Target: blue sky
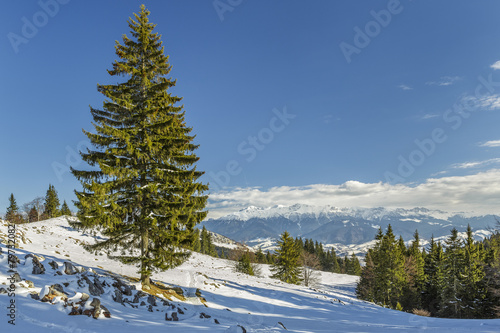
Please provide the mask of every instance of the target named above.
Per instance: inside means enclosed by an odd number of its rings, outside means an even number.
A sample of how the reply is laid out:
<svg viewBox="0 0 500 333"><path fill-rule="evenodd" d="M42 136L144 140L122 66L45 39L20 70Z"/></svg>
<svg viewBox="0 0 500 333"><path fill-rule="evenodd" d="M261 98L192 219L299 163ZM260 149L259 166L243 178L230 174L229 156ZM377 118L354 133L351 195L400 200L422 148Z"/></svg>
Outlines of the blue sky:
<svg viewBox="0 0 500 333"><path fill-rule="evenodd" d="M211 184L211 210L231 209L249 204L270 205L298 202L366 206L431 206L444 209L494 211L499 201L500 105L500 2L483 0L480 6L471 1L299 1L287 0L145 1L7 0L0 15L1 29L0 107L2 114L0 181L0 211L4 211L12 191L20 204L45 194L50 182L55 186L61 199L74 200L73 190L80 185L66 170L67 166L82 167L75 153L87 144L81 128L92 129L89 105L100 107L104 98L96 91L96 83L114 83L106 72L115 58L114 41L129 33L126 20L145 3L162 38L177 82L174 92L183 98L187 119L200 145L198 168L207 172L203 179ZM429 200L435 196L449 200Z"/></svg>

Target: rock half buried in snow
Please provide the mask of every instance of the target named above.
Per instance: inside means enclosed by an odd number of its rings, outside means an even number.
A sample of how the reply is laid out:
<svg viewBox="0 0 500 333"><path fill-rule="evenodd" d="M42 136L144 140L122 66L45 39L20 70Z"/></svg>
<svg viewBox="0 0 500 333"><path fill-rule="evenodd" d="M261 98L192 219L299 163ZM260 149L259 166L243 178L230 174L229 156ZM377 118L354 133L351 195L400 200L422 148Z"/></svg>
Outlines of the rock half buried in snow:
<svg viewBox="0 0 500 333"><path fill-rule="evenodd" d="M45 274L45 269L43 265L36 256L33 256L32 261L33 267L32 274L38 275L39 274Z"/></svg>
<svg viewBox="0 0 500 333"><path fill-rule="evenodd" d="M116 278L114 284L113 282L112 286L118 289L123 295L128 296L132 296L132 288L128 285L124 284L120 279Z"/></svg>
<svg viewBox="0 0 500 333"><path fill-rule="evenodd" d="M49 264L50 265L52 269L57 270L58 270L59 266L57 262L53 261L50 261Z"/></svg>
<svg viewBox="0 0 500 333"><path fill-rule="evenodd" d="M68 262L64 262L64 273L68 275L73 275L78 273L78 271L74 265L72 263Z"/></svg>
<svg viewBox="0 0 500 333"><path fill-rule="evenodd" d="M89 293L93 296L99 296L104 293L104 289L101 283L98 279L99 278L95 277L93 283L85 274L81 277L83 278L78 281L78 285L82 287L83 287L85 282L87 284L89 289Z"/></svg>
<svg viewBox="0 0 500 333"><path fill-rule="evenodd" d="M14 283L21 282L22 280L21 276L17 272L13 274L12 279L9 279L9 281Z"/></svg>
<svg viewBox="0 0 500 333"><path fill-rule="evenodd" d="M65 300L67 300L67 295L64 291L62 286L59 284L55 284L51 286L50 287L46 286L44 291L43 292L43 296L41 300L43 302L52 302L52 300L56 297L61 297Z"/></svg>
<svg viewBox="0 0 500 333"><path fill-rule="evenodd" d="M165 315L165 320L168 321L178 321L179 319L177 313L178 312L172 312L170 316L169 315L167 312Z"/></svg>
<svg viewBox="0 0 500 333"><path fill-rule="evenodd" d="M243 326L239 325L234 325L230 327L224 332L231 333L245 333L247 332L245 328Z"/></svg>

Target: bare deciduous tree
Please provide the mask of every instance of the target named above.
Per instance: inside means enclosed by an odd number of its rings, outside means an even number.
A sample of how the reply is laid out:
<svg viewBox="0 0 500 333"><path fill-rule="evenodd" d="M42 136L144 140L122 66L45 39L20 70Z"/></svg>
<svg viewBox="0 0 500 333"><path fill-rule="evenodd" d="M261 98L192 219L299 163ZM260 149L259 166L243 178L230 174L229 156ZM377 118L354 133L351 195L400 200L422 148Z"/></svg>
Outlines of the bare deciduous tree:
<svg viewBox="0 0 500 333"><path fill-rule="evenodd" d="M308 287L313 286L319 283L319 272L317 271L321 268L320 262L317 256L308 252L304 251L301 256L303 284Z"/></svg>

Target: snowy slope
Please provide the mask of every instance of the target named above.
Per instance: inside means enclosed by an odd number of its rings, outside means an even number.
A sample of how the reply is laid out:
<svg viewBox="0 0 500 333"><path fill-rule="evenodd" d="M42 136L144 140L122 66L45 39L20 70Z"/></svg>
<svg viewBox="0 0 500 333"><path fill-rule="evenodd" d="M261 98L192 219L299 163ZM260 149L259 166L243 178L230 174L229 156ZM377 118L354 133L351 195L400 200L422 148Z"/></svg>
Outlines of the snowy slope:
<svg viewBox="0 0 500 333"><path fill-rule="evenodd" d="M269 278L269 269L267 265L262 265L262 277L252 277L234 272L230 261L194 254L186 263L175 269L153 275L153 279L167 286L180 287L184 297L165 299L156 298L154 307L150 297L143 296L144 306L130 301L134 296L139 296L139 284L128 280L126 276L137 277L136 268L118 263L102 255L95 256L82 250L78 243L92 240L91 236L72 229L63 217L16 227L20 248L15 250L20 262L15 269L24 281L16 282L16 327L7 323L7 307L11 299L7 294L0 294L0 332L152 332L243 332L242 327L248 332L413 332L427 331L452 332L500 332L500 320L458 320L427 318L387 309L355 299L354 292L357 277L320 272L320 282L314 289L286 284ZM103 293L97 297L112 315L107 319L101 314L97 320L83 315L68 316L72 306L65 307L62 299L55 298L52 303L33 299L29 294L33 292L44 294L48 287L57 283L63 286L71 301L79 300L83 293L90 293L89 285L78 283L86 276L103 284ZM3 252L0 256L0 287L8 288L8 277L13 273L8 271L6 248L2 243ZM122 303L115 301L117 290L112 285L120 280L122 284L120 288L129 290L130 296L122 296L128 300ZM45 269L45 274L33 274L33 259L25 256L31 253L36 254ZM70 261L74 264L79 273L71 274L64 273L64 263ZM6 239L8 230L3 222L0 226L0 238ZM174 311L178 311L179 321L165 321ZM90 301L97 296L91 296L84 306L88 309ZM35 286L29 287L24 280L31 280Z"/></svg>

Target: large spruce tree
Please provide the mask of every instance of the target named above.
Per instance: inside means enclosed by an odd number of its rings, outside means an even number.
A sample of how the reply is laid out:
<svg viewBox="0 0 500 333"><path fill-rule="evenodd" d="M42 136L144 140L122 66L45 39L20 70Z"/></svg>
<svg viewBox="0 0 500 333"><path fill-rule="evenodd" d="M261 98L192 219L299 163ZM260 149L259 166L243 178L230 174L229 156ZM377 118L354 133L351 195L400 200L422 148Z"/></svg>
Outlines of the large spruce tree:
<svg viewBox="0 0 500 333"><path fill-rule="evenodd" d="M124 77L123 82L106 85L98 85L98 91L106 97L102 109L91 108L95 133L84 131L95 148L81 153L83 160L93 167L88 170L71 170L81 182L84 190L76 191L78 215L84 228L99 228L108 239L86 247L90 250L111 250L121 248L130 251L114 256L123 262L139 264L142 286L149 287L151 274L156 269L165 270L179 265L187 258L194 234L193 227L206 217L205 207L207 198L203 193L209 188L197 180L204 172L197 171L195 165L199 158L193 153L197 148L190 133L192 129L186 125L184 107L176 104L182 100L168 91L177 83L167 76L171 68L158 34L153 32L155 25L148 21L149 11L142 5L139 13L128 20L131 37L123 35L123 43L116 42L115 48L118 58L108 72L112 77Z"/></svg>

